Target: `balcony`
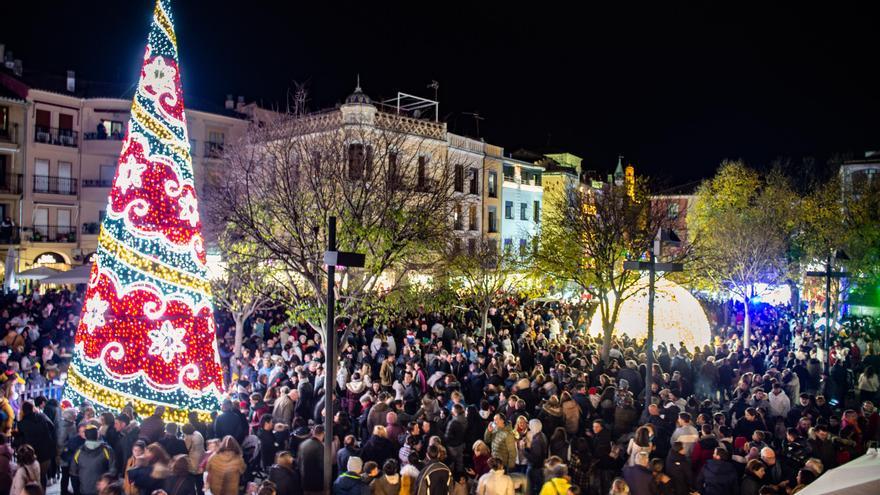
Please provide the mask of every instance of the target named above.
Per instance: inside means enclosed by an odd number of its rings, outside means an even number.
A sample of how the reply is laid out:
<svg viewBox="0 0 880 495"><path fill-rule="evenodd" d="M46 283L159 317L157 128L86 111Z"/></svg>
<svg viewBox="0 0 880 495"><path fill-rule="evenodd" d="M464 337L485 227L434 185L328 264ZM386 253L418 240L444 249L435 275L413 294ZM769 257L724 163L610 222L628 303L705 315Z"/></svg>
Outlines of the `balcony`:
<svg viewBox="0 0 880 495"><path fill-rule="evenodd" d="M105 133L93 132L85 132L83 135L83 140L88 141L92 141L97 140L101 141L105 140L110 141L122 141L124 138L124 132L114 132L109 134Z"/></svg>
<svg viewBox="0 0 880 495"><path fill-rule="evenodd" d="M83 223L81 233L85 235L98 235L100 232L100 228L101 224L96 222L90 222L88 223Z"/></svg>
<svg viewBox="0 0 880 495"><path fill-rule="evenodd" d="M219 158L222 156L224 149L224 143L220 142L204 141L204 158Z"/></svg>
<svg viewBox="0 0 880 495"><path fill-rule="evenodd" d="M78 132L68 129L64 129L36 126L34 140L39 143L50 144L67 147L78 147Z"/></svg>
<svg viewBox="0 0 880 495"><path fill-rule="evenodd" d="M12 227L4 227L0 226L0 245L13 244L20 244L21 232L22 228Z"/></svg>
<svg viewBox="0 0 880 495"><path fill-rule="evenodd" d="M101 179L84 179L82 182L82 188L107 188L112 187L113 180Z"/></svg>
<svg viewBox="0 0 880 495"><path fill-rule="evenodd" d="M10 143L18 143L18 123L12 123L9 127L4 129L0 129L0 141Z"/></svg>
<svg viewBox="0 0 880 495"><path fill-rule="evenodd" d="M7 174L5 175L0 175L0 194L13 194L17 195L22 193L23 189L23 178L22 174Z"/></svg>
<svg viewBox="0 0 880 495"><path fill-rule="evenodd" d="M76 228L72 226L34 225L30 233L30 241L37 243L41 242L54 243L72 243L76 242Z"/></svg>
<svg viewBox="0 0 880 495"><path fill-rule="evenodd" d="M69 195L77 195L77 179L60 177L35 175L33 185L33 193Z"/></svg>

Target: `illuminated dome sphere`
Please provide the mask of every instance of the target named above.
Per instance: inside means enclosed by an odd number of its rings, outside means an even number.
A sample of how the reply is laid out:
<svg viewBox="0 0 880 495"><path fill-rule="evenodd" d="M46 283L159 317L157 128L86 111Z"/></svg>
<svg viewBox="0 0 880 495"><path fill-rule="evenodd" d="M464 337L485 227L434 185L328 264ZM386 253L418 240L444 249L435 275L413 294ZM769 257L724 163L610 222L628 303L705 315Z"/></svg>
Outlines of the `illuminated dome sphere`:
<svg viewBox="0 0 880 495"><path fill-rule="evenodd" d="M689 349L710 344L711 337L710 326L706 315L698 300L685 289L672 281L661 279L655 283L654 324L654 347L657 348L661 343L672 344L679 348L681 341ZM640 340L647 338L648 294L646 276L632 290L637 292L623 302L613 334L625 334L634 339ZM591 336L602 336L601 314L597 308L588 331ZM613 301L613 295L609 295L609 299Z"/></svg>

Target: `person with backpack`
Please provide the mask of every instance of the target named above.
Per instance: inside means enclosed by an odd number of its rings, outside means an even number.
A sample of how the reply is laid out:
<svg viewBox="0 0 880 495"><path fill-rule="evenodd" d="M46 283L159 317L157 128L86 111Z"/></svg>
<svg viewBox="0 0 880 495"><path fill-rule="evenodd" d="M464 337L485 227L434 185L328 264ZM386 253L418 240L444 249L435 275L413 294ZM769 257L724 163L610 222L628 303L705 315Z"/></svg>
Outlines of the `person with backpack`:
<svg viewBox="0 0 880 495"><path fill-rule="evenodd" d="M449 495L451 491L453 479L452 473L448 466L442 461L445 459L445 450L441 445L433 444L427 448L427 461L424 467L420 472L415 484L415 491L414 495Z"/></svg>
<svg viewBox="0 0 880 495"><path fill-rule="evenodd" d="M116 457L111 447L98 439L98 429L93 425L88 425L85 430L85 442L74 454L70 467L71 476L79 476L81 495L97 495L97 482L103 474L115 475L117 471L115 461Z"/></svg>
<svg viewBox="0 0 880 495"><path fill-rule="evenodd" d="M31 483L39 483L41 476L40 464L37 460L36 454L33 448L26 444L19 447L16 451L16 457L18 461L18 466L13 477L10 495L21 495L25 493L25 486Z"/></svg>

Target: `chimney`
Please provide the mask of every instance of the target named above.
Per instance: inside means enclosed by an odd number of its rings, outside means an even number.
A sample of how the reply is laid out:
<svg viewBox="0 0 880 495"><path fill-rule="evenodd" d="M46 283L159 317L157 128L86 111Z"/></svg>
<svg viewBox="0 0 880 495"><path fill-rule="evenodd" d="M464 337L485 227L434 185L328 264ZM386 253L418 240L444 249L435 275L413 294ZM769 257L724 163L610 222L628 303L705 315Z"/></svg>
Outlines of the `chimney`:
<svg viewBox="0 0 880 495"><path fill-rule="evenodd" d="M245 104L245 100L244 96L238 96L236 105L235 110L240 111L244 108Z"/></svg>
<svg viewBox="0 0 880 495"><path fill-rule="evenodd" d="M67 72L66 87L67 91L72 93L75 92L76 81L75 78L75 72L69 69Z"/></svg>
<svg viewBox="0 0 880 495"><path fill-rule="evenodd" d="M16 76L21 77L23 72L23 68L21 59L15 59L13 62L13 72Z"/></svg>
<svg viewBox="0 0 880 495"><path fill-rule="evenodd" d="M234 104L233 97L230 93L226 95L225 105L225 109L228 110L233 110L234 108Z"/></svg>

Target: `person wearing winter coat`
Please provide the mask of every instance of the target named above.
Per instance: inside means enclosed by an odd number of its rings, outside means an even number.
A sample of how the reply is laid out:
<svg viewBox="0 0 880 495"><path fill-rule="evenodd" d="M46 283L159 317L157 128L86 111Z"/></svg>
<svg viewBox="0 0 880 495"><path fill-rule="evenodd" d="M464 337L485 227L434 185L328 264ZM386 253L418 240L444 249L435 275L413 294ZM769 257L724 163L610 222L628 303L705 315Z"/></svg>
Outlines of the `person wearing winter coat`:
<svg viewBox="0 0 880 495"><path fill-rule="evenodd" d="M169 457L173 458L179 455L186 454L188 453L185 442L178 437L178 425L175 423L167 423L165 426L165 434L158 442L165 450Z"/></svg>
<svg viewBox="0 0 880 495"><path fill-rule="evenodd" d="M658 488L654 481L653 473L649 467L649 455L645 452L639 452L635 458L635 464L624 466L622 473L623 477L630 489L630 493L634 495L654 495L658 494Z"/></svg>
<svg viewBox="0 0 880 495"><path fill-rule="evenodd" d="M18 423L18 434L15 445L20 446L26 444L34 448L41 470L41 484L45 490L48 470L51 461L57 455L56 446L57 441L54 424L42 413L37 410L32 401L24 401L21 407L21 418Z"/></svg>
<svg viewBox="0 0 880 495"><path fill-rule="evenodd" d="M504 472L504 466L501 460L496 457L492 457L489 461L490 470L479 478L476 495L514 495L514 484L512 478Z"/></svg>
<svg viewBox="0 0 880 495"><path fill-rule="evenodd" d="M696 486L697 491L702 495L735 495L739 493L739 482L736 470L730 461L730 457L726 449L716 448L712 459L708 461L697 477Z"/></svg>
<svg viewBox="0 0 880 495"><path fill-rule="evenodd" d="M214 422L215 435L219 438L224 438L227 436L232 436L240 446L248 432L248 426L246 418L236 409L231 400L227 399L221 404L222 412L217 417Z"/></svg>
<svg viewBox="0 0 880 495"><path fill-rule="evenodd" d="M538 495L546 495L567 494L570 487L570 484L567 477L567 468L565 464L562 464L560 459L551 457L548 463L546 474L547 480L543 485Z"/></svg>
<svg viewBox="0 0 880 495"><path fill-rule="evenodd" d="M332 495L367 495L371 492L369 486L362 477L363 462L359 457L355 456L349 458L346 471L341 474L333 483L332 490Z"/></svg>
<svg viewBox="0 0 880 495"><path fill-rule="evenodd" d="M393 459L388 459L384 464L382 470L382 475L374 480L370 484L370 491L371 495L397 495L401 493L401 478L397 461Z"/></svg>
<svg viewBox="0 0 880 495"><path fill-rule="evenodd" d="M13 476L9 493L11 495L23 495L25 486L29 483L39 483L41 476L40 464L37 459L34 449L29 445L23 445L16 450L16 457L19 464Z"/></svg>
<svg viewBox="0 0 880 495"><path fill-rule="evenodd" d="M773 386L769 395L769 414L770 418L786 418L791 409L791 404L789 398L784 391L781 384L777 382Z"/></svg>
<svg viewBox="0 0 880 495"><path fill-rule="evenodd" d="M581 408L572 398L568 391L562 393L561 398L561 406L564 425L566 432L569 436L573 436L579 431L581 418Z"/></svg>
<svg viewBox="0 0 880 495"><path fill-rule="evenodd" d="M552 432L558 427L563 427L562 409L559 400L556 396L551 396L543 405L540 412L538 413L538 417L541 421L543 426L543 431Z"/></svg>
<svg viewBox="0 0 880 495"><path fill-rule="evenodd" d="M246 468L241 448L236 440L228 434L223 440L217 453L210 458L207 465L207 485L213 495L237 495L240 476L245 473Z"/></svg>
<svg viewBox="0 0 880 495"><path fill-rule="evenodd" d="M162 436L164 432L164 423L163 416L165 412L165 406L155 406L154 414L146 418L141 424L139 430L139 439L142 439L148 445L157 442Z"/></svg>
<svg viewBox="0 0 880 495"><path fill-rule="evenodd" d="M276 456L275 462L269 470L268 480L276 484L276 493L288 495L302 495L302 486L299 471L295 469L293 455L287 451L280 451Z"/></svg>
<svg viewBox="0 0 880 495"><path fill-rule="evenodd" d="M80 486L79 493L83 495L97 495L97 482L103 474L115 475L117 471L115 463L116 458L111 448L103 442L98 439L98 429L90 425L85 428L85 443L74 454L70 467L70 474L79 478Z"/></svg>
<svg viewBox="0 0 880 495"><path fill-rule="evenodd" d="M701 431L702 435L699 441L695 444L691 454L691 462L694 473L699 473L702 468L709 459L714 455L714 451L720 444L713 432L712 426L707 423L701 426Z"/></svg>
<svg viewBox="0 0 880 495"><path fill-rule="evenodd" d="M190 466L190 473L195 474L202 474L200 467L201 462L205 454L205 442L201 433L190 423L183 425L182 429L184 436L183 440L185 445Z"/></svg>
<svg viewBox="0 0 880 495"><path fill-rule="evenodd" d="M364 462L374 461L378 464L383 462L387 459L396 457L397 452L392 443L387 437L387 433L384 426L378 425L373 428L373 435L366 441L361 450L361 457Z"/></svg>
<svg viewBox="0 0 880 495"><path fill-rule="evenodd" d="M311 437L306 439L298 445L297 463L302 484L303 493L307 495L314 494L323 494L323 448L324 432L322 424L315 426Z"/></svg>
<svg viewBox="0 0 880 495"><path fill-rule="evenodd" d="M190 473L190 465L188 457L184 454L180 454L172 460L170 468L170 475L164 480L163 489L167 495L197 495L197 475Z"/></svg>
<svg viewBox="0 0 880 495"><path fill-rule="evenodd" d="M275 402L272 412L272 416L275 422L288 425L291 425L294 413L294 409L298 398L298 390L290 390L286 387L282 387L280 396Z"/></svg>
<svg viewBox="0 0 880 495"><path fill-rule="evenodd" d="M487 429L484 435L484 441L490 448L492 455L501 459L506 469L512 469L516 464L516 440L512 429L501 414L496 414L492 422Z"/></svg>
<svg viewBox="0 0 880 495"><path fill-rule="evenodd" d="M543 465L548 456L549 450L549 443L546 436L542 431L542 424L540 420L536 419L529 420L529 430L526 436L526 445L524 452L528 465L526 474L530 485L533 489L533 493L536 493L543 480Z"/></svg>
<svg viewBox="0 0 880 495"><path fill-rule="evenodd" d="M427 450L427 461L414 483L413 488L412 495L450 495L453 484L453 478L451 470L441 461L443 447L436 445L430 445Z"/></svg>
<svg viewBox="0 0 880 495"><path fill-rule="evenodd" d="M671 484L674 495L688 495L693 491L694 477L689 457L686 455L684 447L681 442L675 442L670 450L665 462L665 472L671 479Z"/></svg>
<svg viewBox="0 0 880 495"><path fill-rule="evenodd" d="M760 460L752 459L747 464L740 488L740 495L758 495L762 486L764 485L764 479L766 472L765 466Z"/></svg>

